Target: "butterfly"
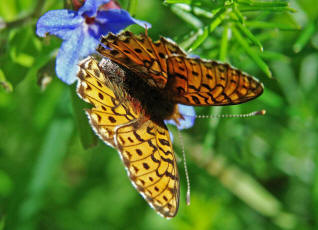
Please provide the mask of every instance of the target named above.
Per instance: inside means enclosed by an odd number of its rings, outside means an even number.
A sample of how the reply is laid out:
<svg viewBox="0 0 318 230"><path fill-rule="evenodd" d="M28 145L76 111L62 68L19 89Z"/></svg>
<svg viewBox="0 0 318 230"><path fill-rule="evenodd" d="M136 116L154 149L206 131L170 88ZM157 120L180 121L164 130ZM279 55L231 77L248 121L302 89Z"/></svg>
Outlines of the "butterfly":
<svg viewBox="0 0 318 230"><path fill-rule="evenodd" d="M170 39L161 37L159 41L153 42L147 34L139 35L126 31L117 35L110 33L102 38L97 50L104 58L100 60L95 57L89 57L83 60L79 65L77 92L82 99L91 104L92 108L86 110L91 125L96 134L108 145L117 149L133 185L155 211L165 218L173 218L177 213L179 205L180 186L176 160L170 136L164 120L173 119L177 120L182 118L178 111L178 104L197 106L216 106L240 104L255 98L263 93L263 85L256 79L227 64L190 57Z"/></svg>

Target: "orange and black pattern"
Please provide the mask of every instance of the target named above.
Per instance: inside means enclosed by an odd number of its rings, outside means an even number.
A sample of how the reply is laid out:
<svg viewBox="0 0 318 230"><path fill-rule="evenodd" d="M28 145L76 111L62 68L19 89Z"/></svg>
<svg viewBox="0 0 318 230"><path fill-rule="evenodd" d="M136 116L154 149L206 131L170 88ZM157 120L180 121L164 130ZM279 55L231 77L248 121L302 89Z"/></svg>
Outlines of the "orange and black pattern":
<svg viewBox="0 0 318 230"><path fill-rule="evenodd" d="M98 136L107 144L117 149L126 168L131 181L134 186L152 207L161 215L168 218L172 217L177 213L179 198L179 179L176 162L168 130L163 122L159 124L155 123L144 115L142 111L136 110L135 105L131 101L127 100L127 94L124 88L112 81L111 72L105 72L105 66L99 66L97 60L91 57L80 62L80 70L78 74L79 79L77 89L79 96L85 101L91 104L94 107L86 111L93 129Z"/></svg>
<svg viewBox="0 0 318 230"><path fill-rule="evenodd" d="M161 37L157 42L152 42L151 38L145 35L135 35L128 31L115 35L110 33L100 41L105 45L101 45L96 49L104 56L136 73L141 77L146 78L150 85L162 88L164 87L168 79L167 72L167 57L176 54L184 57L187 54L179 48L176 44L168 39ZM111 50L104 47L105 46L111 48Z"/></svg>
<svg viewBox="0 0 318 230"><path fill-rule="evenodd" d="M169 80L168 87L173 93L173 100L178 103L189 105L200 105L198 106L211 105L219 106L224 105L233 105L243 103L252 99L258 96L263 92L263 88L262 84L252 77L234 68L227 64L220 63L213 61L205 61L201 59L181 56L170 56L167 61L168 65L168 72Z"/></svg>
<svg viewBox="0 0 318 230"><path fill-rule="evenodd" d="M240 104L255 98L262 94L263 86L258 80L226 64L189 57L171 40L164 38L154 42L146 35L135 35L128 31L115 35L111 33L101 39L102 44L97 48L98 52L109 59L102 59L100 63L93 57L83 60L80 64L79 78L77 91L81 98L94 107L86 111L92 127L97 135L107 144L117 149L126 168L131 182L148 203L162 216L170 218L176 215L178 208L180 189L178 171L169 133L163 120L173 119L177 122L182 116L178 113L177 104L181 104L201 106L215 106Z"/></svg>
<svg viewBox="0 0 318 230"><path fill-rule="evenodd" d="M212 105L231 105L243 103L255 98L262 94L263 90L263 85L255 78L246 74L239 70L232 67L228 64L219 63L215 61L207 61L197 58L193 58L187 57L186 53L171 40L161 37L159 41L154 42L146 35L141 35L137 36L127 31L116 35L111 33L101 39L103 45L99 45L97 49L101 54L122 66L134 72L139 76L145 79L150 85L165 89L170 96L170 100L180 104L205 106ZM107 50L104 46L111 48Z"/></svg>

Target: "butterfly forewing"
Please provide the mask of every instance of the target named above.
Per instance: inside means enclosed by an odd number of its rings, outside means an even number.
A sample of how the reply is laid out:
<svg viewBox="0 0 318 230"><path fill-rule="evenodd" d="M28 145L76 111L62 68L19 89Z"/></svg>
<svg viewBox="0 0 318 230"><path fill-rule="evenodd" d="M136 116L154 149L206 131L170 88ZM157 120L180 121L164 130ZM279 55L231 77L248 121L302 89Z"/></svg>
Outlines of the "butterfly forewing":
<svg viewBox="0 0 318 230"><path fill-rule="evenodd" d="M101 39L102 44L97 49L98 52L115 62L134 72L139 74L139 76L144 78L148 81L149 85L163 88L167 81L167 67L166 58L172 54L186 55L175 43L167 39L163 38L156 42L152 42L151 38L146 35L141 35L137 36L127 31L115 35L111 33Z"/></svg>
<svg viewBox="0 0 318 230"><path fill-rule="evenodd" d="M189 105L230 105L243 103L257 97L262 94L263 90L262 84L254 78L234 68L227 64L220 63L213 61L204 61L200 59L174 55L168 58L168 73L169 77L167 86L167 90L172 92L174 102Z"/></svg>
<svg viewBox="0 0 318 230"><path fill-rule="evenodd" d="M80 66L78 86L78 93L81 98L93 105L92 109L86 110L92 127L97 134L105 143L110 145L118 150L129 175L131 181L136 188L151 206L161 215L168 218L175 216L178 210L179 194L179 180L176 163L168 130L162 121L160 124L154 122L143 114L142 110L135 108L135 104L128 99L125 89L112 80L94 58L88 58L81 62Z"/></svg>

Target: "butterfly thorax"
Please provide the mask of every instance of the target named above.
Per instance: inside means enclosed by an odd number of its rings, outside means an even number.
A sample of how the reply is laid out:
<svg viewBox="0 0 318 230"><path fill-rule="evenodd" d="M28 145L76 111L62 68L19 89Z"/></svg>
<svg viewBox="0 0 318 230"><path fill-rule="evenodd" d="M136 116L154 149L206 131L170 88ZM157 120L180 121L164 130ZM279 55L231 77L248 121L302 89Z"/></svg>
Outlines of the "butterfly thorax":
<svg viewBox="0 0 318 230"><path fill-rule="evenodd" d="M171 118L175 110L175 103L170 100L168 92L164 89L156 87L150 86L144 79L140 77L135 73L122 66L120 66L113 62L104 58L100 64L103 70L110 81L114 83L119 89L120 92L126 92L125 99L129 101L136 111L141 113L145 115L145 119L151 119L158 124L162 124L162 121Z"/></svg>
<svg viewBox="0 0 318 230"><path fill-rule="evenodd" d="M125 74L125 78L123 80L123 86L128 95L127 99L129 99L136 108L141 111L148 117L152 119L155 123L161 124L163 120L165 120L172 116L174 112L175 103L170 100L168 95L165 90L157 87L153 87L148 84L145 80L139 77L131 71L124 69Z"/></svg>

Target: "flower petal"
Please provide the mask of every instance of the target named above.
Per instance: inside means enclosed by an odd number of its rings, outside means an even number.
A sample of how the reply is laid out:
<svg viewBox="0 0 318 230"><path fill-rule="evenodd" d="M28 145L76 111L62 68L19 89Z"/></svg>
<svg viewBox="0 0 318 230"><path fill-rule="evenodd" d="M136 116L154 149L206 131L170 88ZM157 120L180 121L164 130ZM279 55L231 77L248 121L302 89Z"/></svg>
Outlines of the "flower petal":
<svg viewBox="0 0 318 230"><path fill-rule="evenodd" d="M179 104L178 106L180 114L182 114L183 115L185 119L180 121L180 126L177 128L181 129L184 129L191 128L194 124L196 116L195 110L194 110L193 106L188 106Z"/></svg>
<svg viewBox="0 0 318 230"><path fill-rule="evenodd" d="M85 14L86 16L91 17L95 16L99 7L109 2L109 0L86 0L84 4L78 11L79 14L81 15Z"/></svg>
<svg viewBox="0 0 318 230"><path fill-rule="evenodd" d="M80 26L84 19L80 16L74 11L62 9L63 10L53 10L48 12L41 17L40 18L37 23L37 28L36 32L38 36L44 37L48 33L56 36L64 40L69 38L71 36L71 32L75 29Z"/></svg>
<svg viewBox="0 0 318 230"><path fill-rule="evenodd" d="M56 61L56 73L59 78L64 82L68 84L72 84L76 80L76 76L78 69L77 65L80 60L85 57L95 52L95 48L99 42L95 37L89 36L87 31L80 27L72 32L72 37L69 39L63 42L57 56Z"/></svg>
<svg viewBox="0 0 318 230"><path fill-rule="evenodd" d="M178 129L180 130L190 128L194 125L195 117L196 116L194 108L192 106L188 106L180 104L178 104L178 109L180 114L183 115L184 119L179 119L179 125L173 120L165 120L166 125L167 124L171 124L177 126Z"/></svg>
<svg viewBox="0 0 318 230"><path fill-rule="evenodd" d="M152 26L148 22L137 20L130 16L130 15L126 10L118 9L110 9L110 10L103 11L105 10L98 11L96 18L96 23L100 23L101 34L105 35L109 32L117 33L128 26L132 24L137 24L143 27L151 28L150 27Z"/></svg>

